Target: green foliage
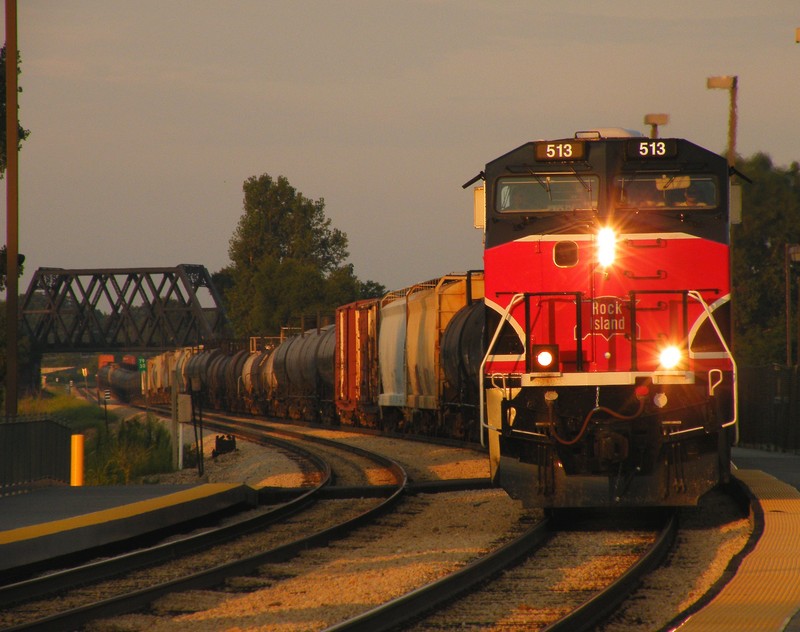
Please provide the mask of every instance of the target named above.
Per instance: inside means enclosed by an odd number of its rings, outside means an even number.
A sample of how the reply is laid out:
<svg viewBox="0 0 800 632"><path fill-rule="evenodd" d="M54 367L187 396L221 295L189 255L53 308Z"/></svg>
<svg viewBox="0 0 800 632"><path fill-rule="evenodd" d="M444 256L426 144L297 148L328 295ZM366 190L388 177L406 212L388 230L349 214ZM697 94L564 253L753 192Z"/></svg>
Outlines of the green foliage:
<svg viewBox="0 0 800 632"><path fill-rule="evenodd" d="M734 342L738 359L745 364L785 363L786 332L785 315L785 245L800 243L800 169L795 161L788 169L775 167L767 154L760 153L739 162L736 167L753 182L743 184L743 223L733 227ZM796 312L797 270L792 271L792 309Z"/></svg>
<svg viewBox="0 0 800 632"><path fill-rule="evenodd" d="M7 246L3 245L0 249L0 291L5 291L6 287L7 267ZM18 267L18 277L22 276L24 272L24 267L25 255L18 253L17 257Z"/></svg>
<svg viewBox="0 0 800 632"><path fill-rule="evenodd" d="M6 73L5 69L6 53L5 44L0 50L0 179L3 178L6 168L7 163L6 142ZM26 130L20 125L18 125L18 134L19 142L18 147L21 147L22 141L26 140L30 134L30 130ZM17 59L17 73L21 75L20 64L20 57L18 52ZM17 92L22 93L22 88L18 86Z"/></svg>
<svg viewBox="0 0 800 632"><path fill-rule="evenodd" d="M379 283L369 280L368 281L359 283L358 299L380 298L387 293L385 286Z"/></svg>
<svg viewBox="0 0 800 632"><path fill-rule="evenodd" d="M125 420L119 423L115 432L111 432L109 436L104 429L97 433L88 451L85 481L90 485L103 485L128 484L138 477L150 474L172 471L172 450L169 432L163 424L149 416L146 420L134 419Z"/></svg>
<svg viewBox="0 0 800 632"><path fill-rule="evenodd" d="M332 271L348 256L346 235L337 229L330 228L331 220L324 215L324 199L314 201L305 197L294 189L285 177L280 176L274 181L267 173L259 177L252 177L244 182L244 213L230 242L229 255L236 269L254 266L265 257L270 257L281 263L286 260L294 260L315 265L323 274Z"/></svg>
<svg viewBox="0 0 800 632"><path fill-rule="evenodd" d="M26 336L22 336L18 338L17 350L18 356L18 385L23 390L27 380L29 382L32 380L33 368L35 361L30 339ZM7 366L6 340L8 327L6 317L6 305L5 301L0 301L0 385L5 385ZM0 388L0 405L5 405L5 390Z"/></svg>
<svg viewBox="0 0 800 632"><path fill-rule="evenodd" d="M65 423L75 432L87 433L91 431L98 431L104 427L105 417L103 409L85 400L76 398L59 389L48 389L42 391L35 397L20 398L18 405L18 414L23 415L38 415L53 416ZM109 412L109 421L116 419L113 414Z"/></svg>
<svg viewBox="0 0 800 632"><path fill-rule="evenodd" d="M275 179L266 174L252 177L244 182L244 212L230 241L229 254L232 264L212 276L224 298L228 313L238 334L242 336L259 334L274 335L294 317L319 313L330 313L337 306L360 298L363 285L355 276L352 265L342 263L348 255L346 234L331 226L331 220L324 215L324 199L311 200L295 190L283 175ZM367 286L372 293L383 286L369 281Z"/></svg>
<svg viewBox="0 0 800 632"><path fill-rule="evenodd" d="M75 432L84 434L86 438L85 483L89 485L110 485L127 484L139 477L151 474L173 471L171 437L166 426L150 415L145 419L137 418L120 421L113 412L108 411L109 433L106 429L106 411L101 407L85 400L74 397L61 390L48 388L33 398L22 398L19 403L19 415L51 416L66 424Z"/></svg>
<svg viewBox="0 0 800 632"><path fill-rule="evenodd" d="M194 443L185 443L183 446L183 469L189 469L196 468L198 463L197 448Z"/></svg>

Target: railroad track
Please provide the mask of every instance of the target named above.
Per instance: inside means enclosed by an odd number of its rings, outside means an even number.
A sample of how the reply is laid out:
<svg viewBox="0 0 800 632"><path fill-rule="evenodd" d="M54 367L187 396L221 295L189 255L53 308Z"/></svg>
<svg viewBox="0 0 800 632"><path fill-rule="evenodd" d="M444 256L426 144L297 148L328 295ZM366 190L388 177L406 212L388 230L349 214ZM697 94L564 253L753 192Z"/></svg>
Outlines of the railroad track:
<svg viewBox="0 0 800 632"><path fill-rule="evenodd" d="M577 590L569 591L539 578L532 582L544 592L517 599L521 587L543 572L546 557L562 561L573 558L577 539L598 541L598 532L552 528L539 520L540 513L513 513L489 523L498 507L517 506L498 490L489 490L475 481L450 481L449 485L436 485L424 480L424 467L417 470L416 484L406 484L406 491L442 491L438 496L398 494L392 511L344 527L341 535L300 543L294 549L273 550L248 565L228 565L217 574L166 587L162 593L144 594L121 609L96 610L84 620L94 620L92 630L114 629L115 622L103 623L97 617L113 617L124 611L147 608L147 612L128 616L128 625L137 629L166 630L199 630L248 625L249 620L236 619L231 610L256 611L271 618L252 619L254 625L281 625L283 629L299 629L370 630L399 628L416 630L447 629L463 625L465 612L489 613L488 604L505 604L506 612L482 619L468 613L469 626L485 628L521 615L538 623L524 623L531 629L564 630L589 629L616 607L667 546L672 536L666 531L659 536L652 529L623 534L617 529L608 529L609 550L595 552L598 560L617 558L612 571L598 572L593 563L569 564L554 572L573 577ZM451 507L427 526L420 539L439 531L441 544L422 542L418 549L393 544L393 533L402 533L443 502ZM322 496L343 499L364 490L364 475L339 465L339 489L328 486ZM392 587L378 586L383 578L391 584L410 562L441 555L437 570L424 579L400 580ZM466 526L472 530L485 529L497 536L454 562L455 550ZM595 568L591 577L603 575L611 587L589 586L598 595L588 598L585 582L577 580L579 569ZM308 441L307 435L338 434L331 431L281 428L283 436L299 434L297 441ZM326 582L340 589L327 603L316 595L324 591ZM239 434L263 431L259 423L244 429L238 420ZM500 573L501 577L465 597L475 586ZM27 629L64 629L63 622L50 626L47 622ZM652 550L635 564L631 550ZM332 575L331 567L354 568L350 574ZM324 453L329 438L318 437L313 440ZM367 595L362 589L365 584L375 584L376 595ZM372 489L379 496L387 491L380 483ZM381 570L372 570L368 564L381 559ZM552 594L558 594L559 606L552 606ZM254 604L261 592L266 605ZM318 519L303 511L303 521ZM295 523L286 526L292 531L299 529ZM501 528L511 527L501 539ZM213 585L221 587L210 593L207 588ZM620 575L619 581L612 582L611 575ZM317 503L329 506L341 501ZM404 457L419 462L421 457Z"/></svg>
<svg viewBox="0 0 800 632"><path fill-rule="evenodd" d="M660 514L658 526L640 524L609 529L607 524L591 526L591 520L577 529L553 526L549 531L547 539L539 541L537 548L528 551L523 560L506 569L501 576L491 582L487 576L475 579L480 589L425 618L423 609L414 625L406 625L406 629L416 632L464 627L474 629L505 627L509 629L544 630L548 632L573 632L594 629L626 600L645 575L662 563L675 539L677 531L677 513ZM367 630L360 622L346 622L329 630ZM374 629L388 630L392 628L379 627Z"/></svg>
<svg viewBox="0 0 800 632"><path fill-rule="evenodd" d="M267 591L262 600L267 602L261 614L274 609L274 618L258 619L254 627L275 625L287 629L324 629L329 632L408 629L417 631L466 628L473 629L490 628L513 616L519 629L590 630L613 611L628 595L644 574L661 562L674 537L676 522L673 515L658 531L651 529L558 530L545 520L536 521L514 539L433 582L412 589L371 609L364 609L364 595L345 577L337 578L343 591L328 603L317 602L315 595L325 592L323 584L332 580L326 556L339 558L333 565L351 565L369 582L382 573L393 579L391 565L403 566L401 555L376 574L363 566L365 557L387 557L369 550L372 545L385 552L386 544L370 544L380 537L386 540L387 524L371 524L342 541L337 551L306 552L306 562L294 560L288 566L273 564L262 568L257 577L241 578L223 587L216 597L209 597L207 590L164 599L150 614L127 623L157 630L214 629L209 622L246 629L248 624L231 618L230 609L252 610L252 595L273 584L289 584L274 592ZM593 585L575 575L573 590L564 590L547 577L566 570L567 574L588 566L602 570ZM565 554L565 550L590 549L576 569L576 556ZM407 517L423 512L417 505L405 508ZM301 575L313 576L308 583L293 583ZM393 512L387 516L397 528L399 517ZM498 615L497 604L506 605L508 611ZM361 610L353 616L341 616L341 612ZM300 595L300 603L293 602L292 592ZM306 616L313 616L314 625L307 625ZM490 578L500 575L501 579L485 584ZM396 586L383 589L397 593ZM351 587L358 594L349 595Z"/></svg>
<svg viewBox="0 0 800 632"><path fill-rule="evenodd" d="M374 494L379 500L354 500L346 507L339 505L334 513L323 507L328 501L321 500L336 478L336 467L331 467L321 458L306 451L307 458L314 460L322 472L319 484L269 512L191 537L95 563L0 588L0 601L3 605L0 626L8 630L56 630L73 629L98 618L112 616L140 608L170 592L213 586L232 576L245 575L261 565L285 560L310 547L324 545L388 510L402 495L407 478L401 467L384 457L346 446L339 446L339 463L346 462L345 453L353 454L360 467L386 472L384 479L394 479L394 487L388 495L385 489ZM272 437L268 440L295 451L302 449L296 443ZM253 431L252 436L264 438L267 433ZM330 455L336 449L331 442L326 449ZM58 597L40 598L58 591ZM125 572L124 578L106 579ZM71 588L89 582L89 587Z"/></svg>

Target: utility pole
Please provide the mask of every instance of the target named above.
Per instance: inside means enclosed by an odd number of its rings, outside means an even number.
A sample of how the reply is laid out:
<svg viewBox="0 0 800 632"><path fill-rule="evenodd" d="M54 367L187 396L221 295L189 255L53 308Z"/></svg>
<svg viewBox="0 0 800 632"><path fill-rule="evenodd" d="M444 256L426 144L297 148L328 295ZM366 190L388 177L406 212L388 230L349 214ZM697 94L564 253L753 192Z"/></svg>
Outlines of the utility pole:
<svg viewBox="0 0 800 632"><path fill-rule="evenodd" d="M17 11L16 0L6 0L5 5L6 29L6 57L5 62L6 86L6 196L7 200L6 283L7 294L6 309L7 328L6 333L6 400L5 405L7 421L16 418L18 410L18 253L18 146L19 142L18 129L17 26Z"/></svg>

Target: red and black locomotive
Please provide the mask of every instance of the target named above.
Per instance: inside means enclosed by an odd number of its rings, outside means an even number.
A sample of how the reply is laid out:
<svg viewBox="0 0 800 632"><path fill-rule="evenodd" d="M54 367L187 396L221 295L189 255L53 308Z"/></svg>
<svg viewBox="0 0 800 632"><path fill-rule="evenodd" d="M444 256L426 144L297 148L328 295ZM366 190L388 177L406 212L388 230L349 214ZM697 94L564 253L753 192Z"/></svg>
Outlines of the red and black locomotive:
<svg viewBox="0 0 800 632"><path fill-rule="evenodd" d="M731 201L728 166L724 158L682 139L652 139L618 130L599 130L552 141L529 142L486 164L484 196L476 195L476 216L484 214L487 353L481 371L484 418L494 480L526 505L546 507L688 505L729 475L729 454L736 430L736 368L731 349L730 222Z"/></svg>

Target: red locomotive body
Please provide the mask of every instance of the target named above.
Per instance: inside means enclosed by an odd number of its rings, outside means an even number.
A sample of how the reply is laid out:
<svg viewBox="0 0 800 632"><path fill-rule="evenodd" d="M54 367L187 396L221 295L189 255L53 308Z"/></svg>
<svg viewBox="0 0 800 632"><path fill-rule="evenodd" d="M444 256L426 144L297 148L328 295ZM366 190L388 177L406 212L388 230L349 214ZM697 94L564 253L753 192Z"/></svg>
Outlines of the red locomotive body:
<svg viewBox="0 0 800 632"><path fill-rule="evenodd" d="M728 166L723 158L683 140L611 137L599 131L559 141L531 142L487 164L485 172L485 295L489 344L482 371L485 412L493 476L509 493L531 506L694 505L700 496L728 475L728 455L736 424L735 365L730 349L730 275Z"/></svg>

